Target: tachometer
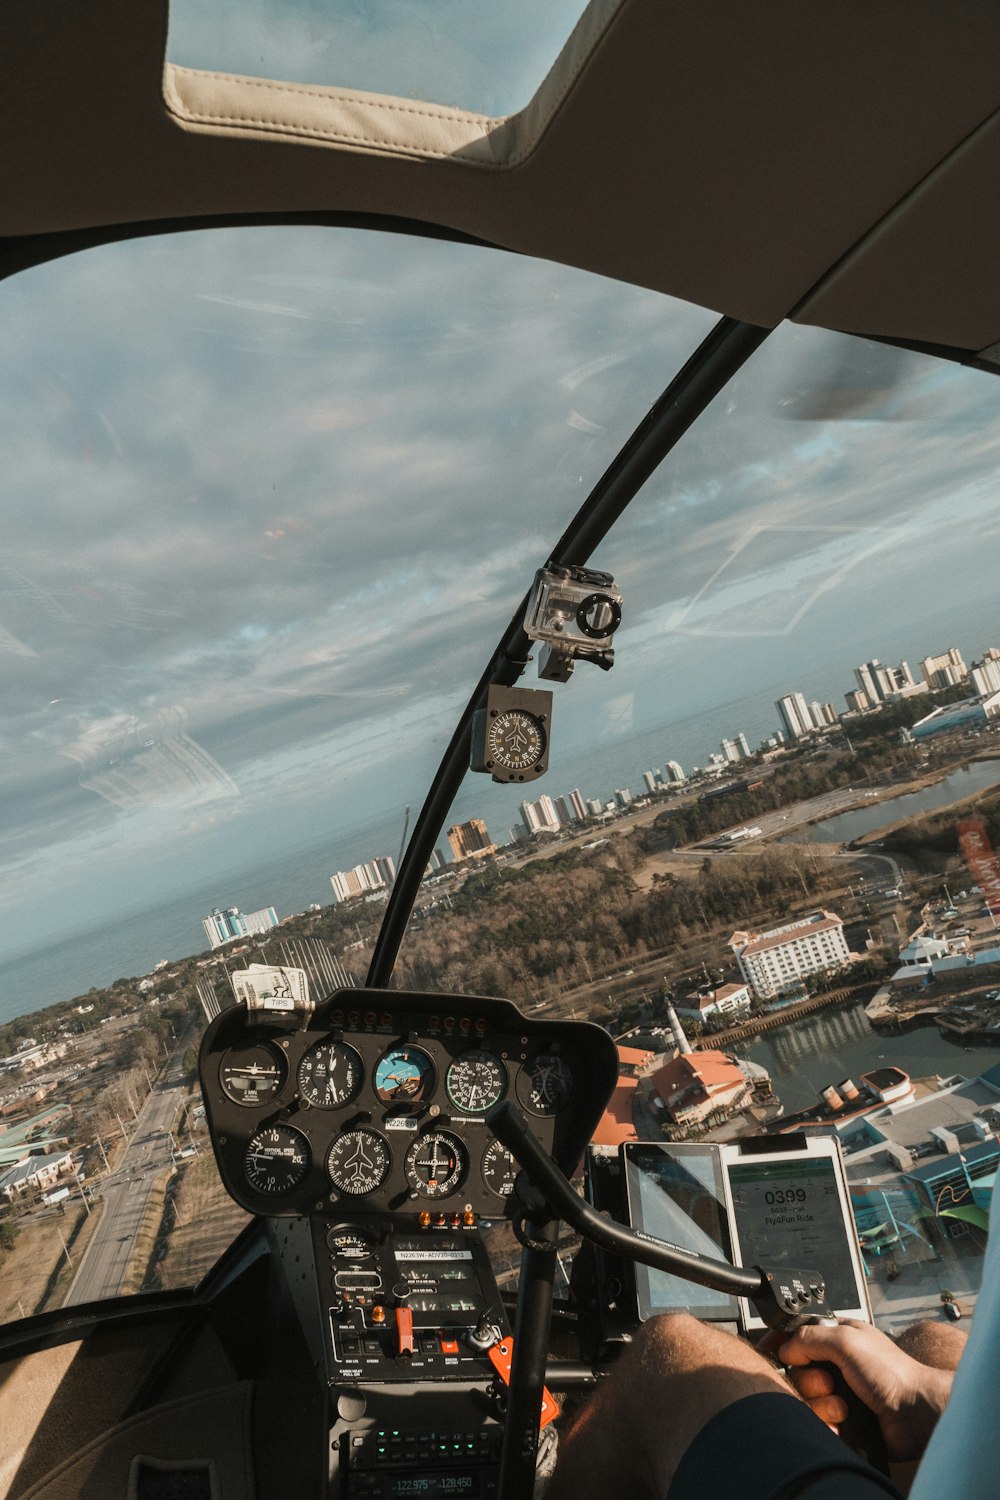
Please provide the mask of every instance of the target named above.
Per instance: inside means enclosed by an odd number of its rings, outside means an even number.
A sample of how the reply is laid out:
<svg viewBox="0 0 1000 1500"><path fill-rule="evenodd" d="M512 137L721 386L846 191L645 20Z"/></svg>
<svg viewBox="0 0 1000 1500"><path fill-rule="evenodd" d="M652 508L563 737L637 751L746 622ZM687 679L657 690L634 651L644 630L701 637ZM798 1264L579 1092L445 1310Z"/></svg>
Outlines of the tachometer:
<svg viewBox="0 0 1000 1500"><path fill-rule="evenodd" d="M413 1046L405 1045L391 1048L379 1059L375 1069L373 1081L377 1097L384 1103L395 1103L420 1102L428 1097L433 1089L436 1075L434 1065L430 1057L420 1049Z"/></svg>
<svg viewBox="0 0 1000 1500"><path fill-rule="evenodd" d="M319 1042L302 1057L296 1077L301 1098L319 1108L330 1108L346 1104L355 1098L361 1088L364 1076L363 1064L360 1056L354 1048L342 1042Z"/></svg>
<svg viewBox="0 0 1000 1500"><path fill-rule="evenodd" d="M517 1094L522 1103L535 1114L546 1116L555 1114L565 1106L573 1093L574 1079L571 1068L559 1054L552 1052L542 1052L524 1068L517 1080Z"/></svg>
<svg viewBox="0 0 1000 1500"><path fill-rule="evenodd" d="M257 1132L247 1146L244 1158L244 1170L247 1181L259 1194L278 1195L291 1191L304 1179L310 1163L309 1143L300 1132L288 1126L279 1124Z"/></svg>
<svg viewBox="0 0 1000 1500"><path fill-rule="evenodd" d="M420 1196L430 1198L441 1198L456 1190L464 1179L468 1164L468 1158L464 1147L456 1137L444 1131L432 1131L415 1140L407 1151L404 1161L405 1176L414 1192Z"/></svg>
<svg viewBox="0 0 1000 1500"><path fill-rule="evenodd" d="M385 1181L391 1166L391 1154L387 1143L379 1133L370 1129L360 1128L345 1132L336 1139L328 1152L326 1166L330 1181L340 1192L352 1196L360 1196L374 1191Z"/></svg>
<svg viewBox="0 0 1000 1500"><path fill-rule="evenodd" d="M457 1108L472 1113L484 1113L502 1098L507 1086L506 1073L501 1060L485 1049L471 1049L454 1060L448 1068L445 1081L448 1098Z"/></svg>
<svg viewBox="0 0 1000 1500"><path fill-rule="evenodd" d="M228 1048L221 1060L219 1076L222 1089L233 1102L248 1107L268 1103L278 1094L287 1076L287 1065L281 1053L267 1042L254 1046Z"/></svg>

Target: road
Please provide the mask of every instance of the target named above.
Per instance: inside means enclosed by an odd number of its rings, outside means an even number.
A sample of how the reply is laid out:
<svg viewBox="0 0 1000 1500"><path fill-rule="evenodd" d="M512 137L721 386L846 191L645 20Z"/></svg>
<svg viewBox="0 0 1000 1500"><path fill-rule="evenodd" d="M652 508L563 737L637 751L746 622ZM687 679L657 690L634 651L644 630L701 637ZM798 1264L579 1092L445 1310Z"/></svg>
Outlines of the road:
<svg viewBox="0 0 1000 1500"><path fill-rule="evenodd" d="M173 1062L140 1108L133 1135L116 1170L99 1183L105 1205L101 1221L78 1267L64 1305L73 1305L121 1295L135 1237L142 1223L155 1180L172 1159L170 1135L184 1097L182 1074Z"/></svg>

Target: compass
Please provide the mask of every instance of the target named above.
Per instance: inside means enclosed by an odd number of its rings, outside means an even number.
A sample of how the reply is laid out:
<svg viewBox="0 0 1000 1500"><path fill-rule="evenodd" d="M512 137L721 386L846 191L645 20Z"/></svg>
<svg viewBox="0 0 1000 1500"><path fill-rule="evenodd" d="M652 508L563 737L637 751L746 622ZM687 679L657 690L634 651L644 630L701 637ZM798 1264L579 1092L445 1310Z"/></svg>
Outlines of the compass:
<svg viewBox="0 0 1000 1500"><path fill-rule="evenodd" d="M512 709L496 714L488 723L486 741L488 762L492 760L494 768L504 771L528 771L543 757L547 741L545 729L540 717L522 709Z"/></svg>
<svg viewBox="0 0 1000 1500"><path fill-rule="evenodd" d="M473 720L470 763L472 770L488 771L497 782L521 782L538 778L547 768L552 694L547 692L492 686L490 690L486 707L476 712Z"/></svg>

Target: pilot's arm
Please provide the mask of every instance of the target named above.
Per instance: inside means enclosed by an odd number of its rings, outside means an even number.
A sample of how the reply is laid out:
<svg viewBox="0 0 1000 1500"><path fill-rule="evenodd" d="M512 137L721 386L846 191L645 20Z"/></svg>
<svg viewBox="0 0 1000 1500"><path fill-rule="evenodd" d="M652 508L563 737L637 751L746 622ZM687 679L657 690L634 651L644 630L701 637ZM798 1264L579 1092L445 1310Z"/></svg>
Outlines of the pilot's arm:
<svg viewBox="0 0 1000 1500"><path fill-rule="evenodd" d="M900 1494L890 1481L856 1455L793 1391L777 1367L735 1336L707 1326L686 1314L673 1314L648 1322L609 1378L596 1393L563 1444L548 1500L747 1500L883 1500Z"/></svg>

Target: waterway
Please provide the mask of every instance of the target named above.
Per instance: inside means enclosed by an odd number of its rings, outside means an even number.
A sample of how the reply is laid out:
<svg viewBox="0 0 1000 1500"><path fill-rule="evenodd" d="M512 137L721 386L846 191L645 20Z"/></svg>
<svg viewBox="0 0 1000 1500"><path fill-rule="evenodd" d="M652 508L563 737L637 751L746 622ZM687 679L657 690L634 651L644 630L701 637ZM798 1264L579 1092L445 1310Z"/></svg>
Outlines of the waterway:
<svg viewBox="0 0 1000 1500"><path fill-rule="evenodd" d="M780 842L847 843L861 836L913 816L945 807L1000 783L1000 760L986 760L972 763L951 773L940 781L919 791L898 797L871 799L870 805L839 814L793 832Z"/></svg>
<svg viewBox="0 0 1000 1500"><path fill-rule="evenodd" d="M825 1010L735 1046L733 1050L766 1068L787 1113L816 1104L822 1088L850 1076L857 1083L860 1074L881 1066L895 1065L914 1078L932 1075L949 1076L959 1073L972 1078L1000 1062L1000 1046L964 1046L943 1038L933 1024L898 1035L877 1034L868 1022L863 1001L850 1006Z"/></svg>

